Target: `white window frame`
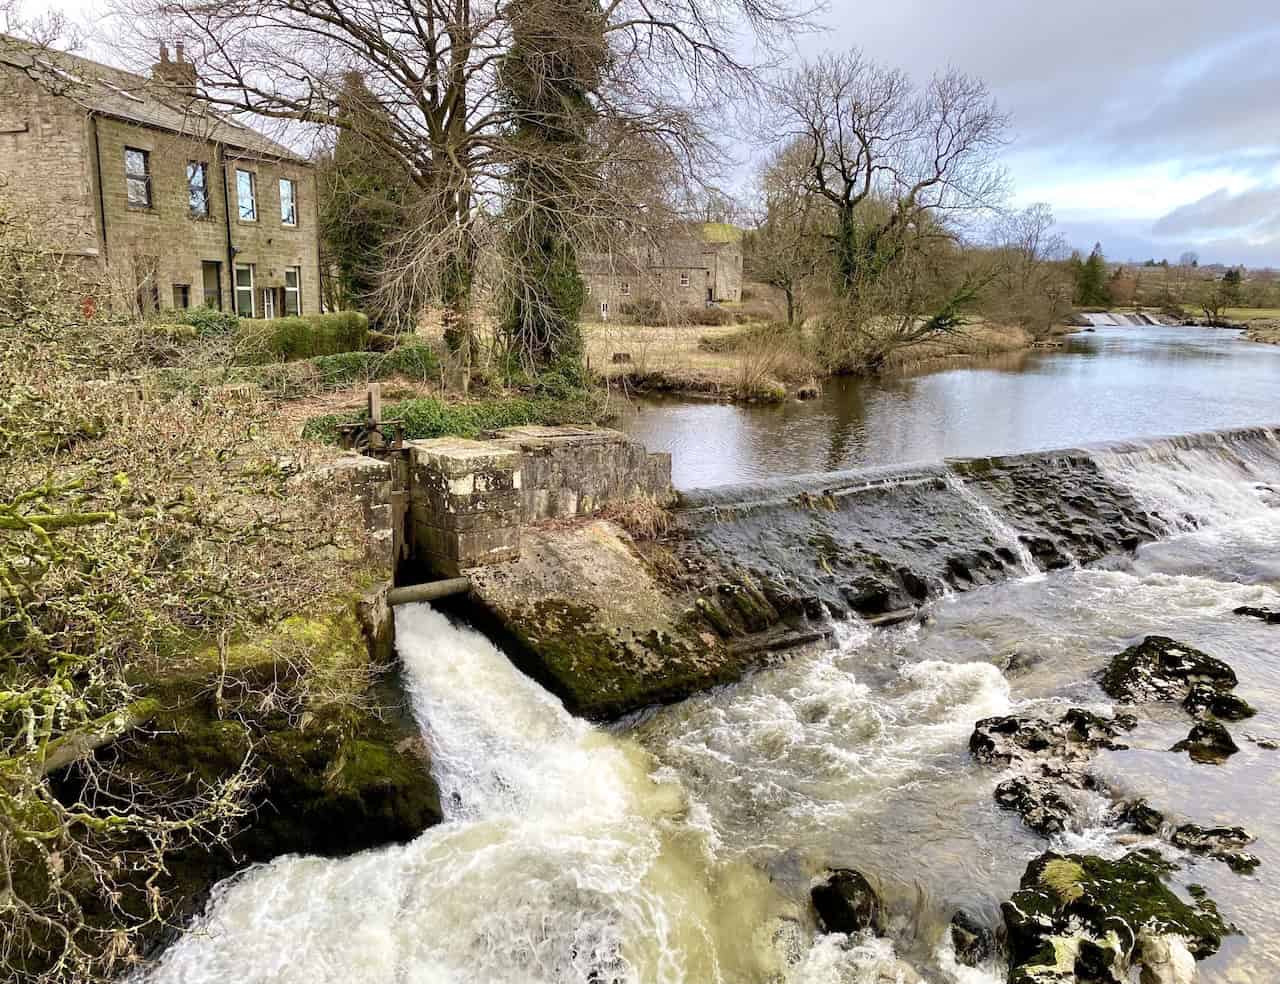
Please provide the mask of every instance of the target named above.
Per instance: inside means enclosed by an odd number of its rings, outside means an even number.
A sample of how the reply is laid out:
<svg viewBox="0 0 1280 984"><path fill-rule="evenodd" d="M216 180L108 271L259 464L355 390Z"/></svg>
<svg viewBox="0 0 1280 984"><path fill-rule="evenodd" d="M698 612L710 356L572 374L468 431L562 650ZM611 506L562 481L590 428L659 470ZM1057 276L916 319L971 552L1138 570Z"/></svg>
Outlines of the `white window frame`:
<svg viewBox="0 0 1280 984"><path fill-rule="evenodd" d="M263 291L263 317L266 319L274 319L276 316L275 303L275 291L271 288L265 288Z"/></svg>
<svg viewBox="0 0 1280 984"><path fill-rule="evenodd" d="M609 321L609 301L602 301L600 304L600 316L602 321Z"/></svg>
<svg viewBox="0 0 1280 984"><path fill-rule="evenodd" d="M620 294L623 296L630 296L631 292L631 287L629 282L623 281L620 285Z"/></svg>
<svg viewBox="0 0 1280 984"><path fill-rule="evenodd" d="M255 282L256 278L254 264L237 264L234 269L234 301L235 313L241 317L256 318L257 314ZM249 311L247 316L241 305L241 296L243 292L247 292L249 301ZM241 284L240 275L242 271L247 272L249 280L247 286Z"/></svg>
<svg viewBox="0 0 1280 984"><path fill-rule="evenodd" d="M302 275L300 266L286 268L284 289L285 297L283 315L289 317L289 294L295 295L295 314L302 315L302 296L301 289ZM291 274L294 278L294 286L289 287L289 278Z"/></svg>
<svg viewBox="0 0 1280 984"><path fill-rule="evenodd" d="M690 286L690 277L689 272L685 271L680 273L680 286L686 288Z"/></svg>
<svg viewBox="0 0 1280 984"><path fill-rule="evenodd" d="M278 182L278 189L280 194L281 216L281 222L282 226L293 228L298 226L298 213L297 182L290 178L281 178ZM289 190L289 214L286 218L285 209L285 192L286 186Z"/></svg>
<svg viewBox="0 0 1280 984"><path fill-rule="evenodd" d="M236 168L237 208L238 222L258 222L256 175L254 171L242 168ZM248 204L248 216L246 217L246 204L242 196L241 175L248 176L249 199Z"/></svg>
<svg viewBox="0 0 1280 984"><path fill-rule="evenodd" d="M592 285L589 283L585 283L585 296L589 297L592 296Z"/></svg>

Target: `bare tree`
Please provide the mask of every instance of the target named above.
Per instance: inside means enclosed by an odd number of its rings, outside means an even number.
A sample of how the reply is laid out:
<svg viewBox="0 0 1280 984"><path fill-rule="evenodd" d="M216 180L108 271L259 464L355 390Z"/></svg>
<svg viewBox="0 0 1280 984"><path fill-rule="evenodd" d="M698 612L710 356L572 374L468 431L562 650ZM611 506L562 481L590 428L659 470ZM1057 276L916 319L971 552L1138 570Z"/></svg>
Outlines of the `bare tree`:
<svg viewBox="0 0 1280 984"><path fill-rule="evenodd" d="M880 66L855 49L845 53L825 55L785 75L776 88L774 130L779 141L807 148L809 188L829 202L836 218L832 241L840 287L847 295L889 268L918 237L927 217L935 234L949 235L949 228L940 219L982 212L1001 203L1007 179L995 156L1004 144L1007 123L983 82L953 70L936 76L918 90L901 71ZM862 208L867 203L879 203L880 208Z"/></svg>
<svg viewBox="0 0 1280 984"><path fill-rule="evenodd" d="M335 128L361 125L341 114L339 96L345 75L357 71L390 122L361 135L411 174L418 190L398 248L391 250L386 290L445 307L446 331L458 346L470 337L472 297L484 228L520 223L521 182L531 166L597 177L614 149L642 145L662 149L662 162L678 179L691 173L713 146L698 122L700 112L740 93L754 82L755 61L742 57L744 32L760 42L780 43L800 16L783 0L611 0L587 18L566 9L541 32L543 53L581 45L605 55L583 93L595 121L587 144L522 140L521 108L506 96L501 74L514 40L514 23L530 5L508 0L122 0L135 22L149 25L151 38L183 37L201 72L201 95L215 105L269 119ZM588 238L583 230L636 219L637 204L595 193L572 214L575 241Z"/></svg>
<svg viewBox="0 0 1280 984"><path fill-rule="evenodd" d="M827 234L830 226L826 205L812 193L807 184L807 151L803 144L794 144L776 151L763 163L758 179L755 223L743 237L744 272L747 276L781 291L785 300L788 326L795 326L803 317L805 293L825 267Z"/></svg>
<svg viewBox="0 0 1280 984"><path fill-rule="evenodd" d="M1072 285L1061 266L1069 253L1069 247L1064 237L1054 232L1054 216L1048 204L1038 203L1023 210L1002 215L992 231L992 250L994 254L995 269L988 309L996 319L1019 324L1035 335L1045 335L1068 314L1071 305Z"/></svg>

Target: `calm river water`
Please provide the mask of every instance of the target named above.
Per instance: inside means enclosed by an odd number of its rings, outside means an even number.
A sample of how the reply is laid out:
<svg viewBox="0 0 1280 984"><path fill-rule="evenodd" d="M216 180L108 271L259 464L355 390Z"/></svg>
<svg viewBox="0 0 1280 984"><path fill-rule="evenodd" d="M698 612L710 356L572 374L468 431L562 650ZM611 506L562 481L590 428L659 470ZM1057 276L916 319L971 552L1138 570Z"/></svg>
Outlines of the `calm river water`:
<svg viewBox="0 0 1280 984"><path fill-rule="evenodd" d="M777 476L938 459L1068 447L1109 440L1165 435L1255 424L1273 424L1280 420L1280 347L1244 342L1239 331L1195 328L1126 327L1069 336L1062 350L1014 353L982 362L964 361L959 368L888 380L831 379L819 400L772 405L735 405L667 399L643 401L628 411L618 425L653 451L671 451L677 488L700 488Z"/></svg>

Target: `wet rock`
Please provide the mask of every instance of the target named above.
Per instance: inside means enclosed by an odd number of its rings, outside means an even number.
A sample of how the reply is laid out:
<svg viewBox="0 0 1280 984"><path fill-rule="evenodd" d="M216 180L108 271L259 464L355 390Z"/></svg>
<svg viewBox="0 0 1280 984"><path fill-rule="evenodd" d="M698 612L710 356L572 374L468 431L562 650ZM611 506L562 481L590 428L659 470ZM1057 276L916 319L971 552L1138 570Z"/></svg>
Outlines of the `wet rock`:
<svg viewBox="0 0 1280 984"><path fill-rule="evenodd" d="M1144 929L1139 938L1139 957L1142 968L1140 984L1194 984L1198 980L1195 957L1181 938L1170 934L1160 934Z"/></svg>
<svg viewBox="0 0 1280 984"><path fill-rule="evenodd" d="M1127 649L1113 658L1102 679L1102 689L1114 699L1133 703L1148 701L1180 700L1185 698L1195 684L1204 684L1220 691L1230 690L1238 684L1235 673L1226 663L1195 648L1161 636L1148 636L1140 643Z"/></svg>
<svg viewBox="0 0 1280 984"><path fill-rule="evenodd" d="M1163 814L1149 805L1145 799L1138 799L1121 805L1115 817L1118 821L1132 826L1143 834L1153 835L1161 832L1165 819Z"/></svg>
<svg viewBox="0 0 1280 984"><path fill-rule="evenodd" d="M970 740L970 752L976 760L989 764L1012 764L1034 758L1057 758L1065 760L1087 759L1097 748L1120 749L1127 747L1114 740L1136 725L1136 720L1124 714L1109 720L1082 709L1072 708L1056 723L1036 718L1017 716L994 717L978 721Z"/></svg>
<svg viewBox="0 0 1280 984"><path fill-rule="evenodd" d="M1154 852L1138 851L1114 861L1093 856L1046 853L1029 864L1016 894L1002 906L1010 950L1010 984L1072 984L1077 981L1118 983L1130 981L1132 968L1141 967L1145 981L1178 981L1178 977L1160 977L1171 967L1181 970L1178 946L1160 947L1154 937L1180 940L1181 949L1198 960L1217 952L1227 928L1210 903L1194 908L1175 895L1162 881L1168 866Z"/></svg>
<svg viewBox="0 0 1280 984"><path fill-rule="evenodd" d="M1223 826L1204 827L1194 824L1184 824L1176 829L1171 838L1173 844L1191 852L1205 855L1224 862L1235 871L1242 873L1252 872L1261 862L1257 857L1241 850L1255 839L1244 828Z"/></svg>
<svg viewBox="0 0 1280 984"><path fill-rule="evenodd" d="M884 917L880 898L865 876L853 869L836 869L831 871L826 881L811 889L811 897L820 927L826 932L852 934L870 929L878 935L884 932Z"/></svg>
<svg viewBox="0 0 1280 984"><path fill-rule="evenodd" d="M1246 733L1244 737L1249 741L1262 749L1271 751L1280 750L1280 739Z"/></svg>
<svg viewBox="0 0 1280 984"><path fill-rule="evenodd" d="M1233 614L1255 618L1259 619L1269 624L1280 624L1280 611L1247 606L1242 606L1233 610Z"/></svg>
<svg viewBox="0 0 1280 984"><path fill-rule="evenodd" d="M1018 813L1029 828L1045 837L1049 837L1065 830L1076 811L1069 801L1059 793L1056 783L1051 780L1022 775L1001 782L995 789L994 798L1001 808Z"/></svg>
<svg viewBox="0 0 1280 984"><path fill-rule="evenodd" d="M1203 684L1197 684L1191 690L1183 702L1183 707L1190 713L1198 717L1207 713L1218 719L1230 721L1240 721L1256 715L1256 711L1248 702L1235 694L1222 692Z"/></svg>
<svg viewBox="0 0 1280 984"><path fill-rule="evenodd" d="M950 922L950 933L954 951L957 962L965 966L975 967L989 960L995 955L997 942L995 935L991 928L981 923L968 913L962 910L955 913Z"/></svg>
<svg viewBox="0 0 1280 984"><path fill-rule="evenodd" d="M1225 727L1216 721L1202 721L1194 725L1187 738L1174 745L1171 751L1187 751L1195 762L1205 764L1220 764L1233 754L1240 750Z"/></svg>

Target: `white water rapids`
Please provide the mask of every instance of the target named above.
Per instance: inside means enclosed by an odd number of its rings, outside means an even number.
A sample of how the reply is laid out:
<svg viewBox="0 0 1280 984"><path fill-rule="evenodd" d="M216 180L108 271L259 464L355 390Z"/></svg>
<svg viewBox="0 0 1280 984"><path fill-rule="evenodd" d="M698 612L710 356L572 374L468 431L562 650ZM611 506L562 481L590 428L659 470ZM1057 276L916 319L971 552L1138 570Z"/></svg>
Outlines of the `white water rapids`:
<svg viewBox="0 0 1280 984"><path fill-rule="evenodd" d="M997 970L957 967L943 940L949 915L959 906L993 921L1029 859L1048 846L991 802L998 773L971 763L966 744L975 720L1019 708L1059 713L1066 705L1102 702L1093 678L1107 656L1146 632L1168 634L1221 655L1241 674L1241 691L1261 712L1245 730L1280 735L1280 674L1275 629L1228 614L1236 604L1280 606L1280 450L1248 458L1228 449L1153 448L1149 454L1102 456L1098 464L1167 522L1170 536L1119 569L1058 571L937 600L924 623L886 632L844 625L833 647L764 669L736 686L689 699L611 732L576 720L480 635L423 606L399 610L396 635L416 715L428 741L447 821L409 843L338 860L286 856L219 886L205 916L144 975L149 984L268 981L289 984L852 984L986 984L1003 979ZM1166 751L1188 726L1179 707L1145 716L1132 750L1107 759L1117 784L1191 820L1242 823L1259 834L1260 873L1246 879L1209 860L1185 862L1245 934L1204 967L1206 982L1280 979L1280 852L1280 797L1273 775L1280 756L1247 743L1228 765L1212 770ZM858 866L883 883L891 920L888 940L820 936L807 906L808 888L827 866ZM1082 829L1058 845L1073 848L1107 839Z"/></svg>

